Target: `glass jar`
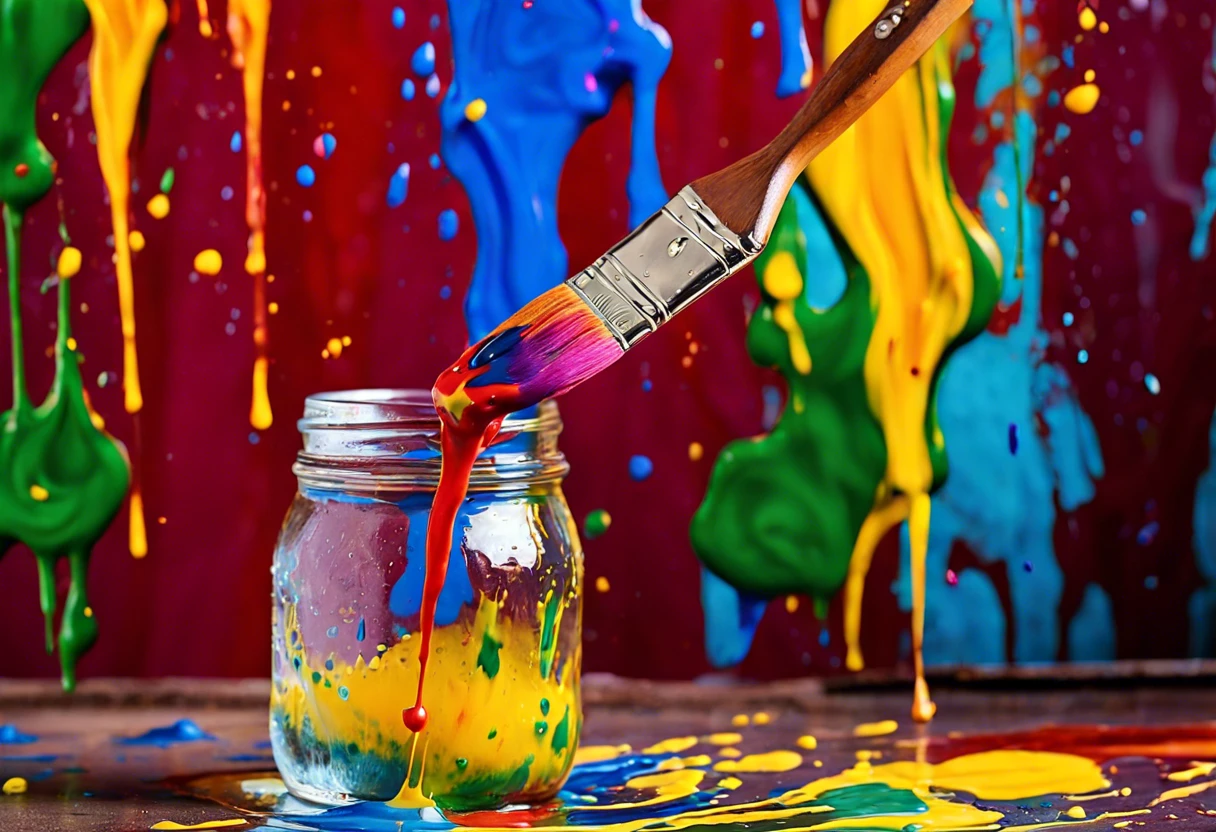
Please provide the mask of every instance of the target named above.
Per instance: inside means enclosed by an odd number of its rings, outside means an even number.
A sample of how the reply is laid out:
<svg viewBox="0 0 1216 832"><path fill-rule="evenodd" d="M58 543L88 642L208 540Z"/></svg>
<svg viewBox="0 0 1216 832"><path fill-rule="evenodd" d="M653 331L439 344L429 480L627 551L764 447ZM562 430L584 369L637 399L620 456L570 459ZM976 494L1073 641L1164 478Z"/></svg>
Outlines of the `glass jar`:
<svg viewBox="0 0 1216 832"><path fill-rule="evenodd" d="M444 809L471 810L547 800L557 792L570 770L581 727L580 671L583 567L581 544L560 484L569 467L556 442L562 425L556 405L547 401L527 415L508 418L494 443L478 458L454 532L452 557L438 606L423 700L430 714L427 727L416 736L403 725L402 710L413 703L419 672L418 630L427 520L440 470L438 421L428 392L407 390L360 390L309 396L299 426L304 442L294 467L300 485L277 542L273 570L273 684L270 727L275 760L290 792L308 801L333 804L357 800L432 800Z"/></svg>

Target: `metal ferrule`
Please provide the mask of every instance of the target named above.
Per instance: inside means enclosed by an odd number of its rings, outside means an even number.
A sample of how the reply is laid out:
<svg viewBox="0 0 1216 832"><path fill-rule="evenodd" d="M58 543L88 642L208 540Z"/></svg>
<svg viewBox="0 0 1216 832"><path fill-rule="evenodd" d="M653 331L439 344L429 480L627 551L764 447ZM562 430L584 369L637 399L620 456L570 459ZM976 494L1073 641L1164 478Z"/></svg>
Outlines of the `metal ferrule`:
<svg viewBox="0 0 1216 832"><path fill-rule="evenodd" d="M662 208L590 267L567 280L566 284L600 315L623 349L628 349L724 279L746 266L764 247L750 237L737 236L704 205L690 186L686 186Z"/></svg>

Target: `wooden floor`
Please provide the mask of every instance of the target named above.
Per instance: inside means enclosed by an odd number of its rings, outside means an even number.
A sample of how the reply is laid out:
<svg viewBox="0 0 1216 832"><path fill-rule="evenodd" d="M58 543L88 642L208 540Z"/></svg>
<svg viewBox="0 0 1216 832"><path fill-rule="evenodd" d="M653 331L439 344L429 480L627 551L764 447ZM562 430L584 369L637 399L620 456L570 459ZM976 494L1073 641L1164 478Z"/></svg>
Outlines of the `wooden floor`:
<svg viewBox="0 0 1216 832"><path fill-rule="evenodd" d="M1002 686L989 679L984 690L939 686L935 692L940 714L931 726L915 726L907 719L910 697L906 689L829 691L813 680L747 686L721 681L673 684L592 678L587 681L584 744L629 744L637 749L669 737L728 731L743 732L742 752L792 747L796 736L814 734L820 746L806 756L822 763L813 777L851 767L864 742L854 737L854 726L894 718L900 725L894 734L864 741L865 748L882 749L891 760L920 740L943 754L1000 746L1066 750L1069 744L1096 758L1108 747L1112 756L1177 757L1181 765L1207 754L1216 761L1216 691L1202 672L1187 680L1166 682L1134 674L1091 684L1076 678L1068 689L1054 689L1013 679ZM18 775L30 781L25 795L0 796L1 832L106 831L146 830L163 819L185 824L242 817L230 808L173 790L191 777L222 772L247 772L250 780L273 776L273 761L266 747L268 682L260 680L232 682L168 680L153 683L98 680L84 683L71 699L44 683L0 681L0 722L40 739L24 745L0 744L0 781ZM1138 818L1134 830L1216 831L1216 788L1174 802L1169 813L1157 812ZM185 718L191 719L217 739L213 742L186 743L163 749L119 744L116 740ZM769 718L743 728L731 726L737 716L761 711ZM748 785L761 797L773 784L759 777ZM1156 768L1143 788L1162 790ZM813 775L799 771L784 776L807 782ZM269 821L245 815L249 828ZM1088 823L1085 831L1110 828L1099 823ZM1055 729L1052 725L1083 726L1075 730Z"/></svg>

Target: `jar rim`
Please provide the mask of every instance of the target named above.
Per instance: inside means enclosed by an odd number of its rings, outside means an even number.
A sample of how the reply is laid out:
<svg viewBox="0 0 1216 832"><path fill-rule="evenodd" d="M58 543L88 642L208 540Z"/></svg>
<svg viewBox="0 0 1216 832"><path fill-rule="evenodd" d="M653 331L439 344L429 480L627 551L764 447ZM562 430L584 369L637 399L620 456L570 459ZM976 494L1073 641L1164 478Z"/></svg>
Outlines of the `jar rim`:
<svg viewBox="0 0 1216 832"><path fill-rule="evenodd" d="M300 433L329 429L362 429L389 428L423 430L439 428L439 420L430 391L417 388L358 388L316 393L306 397L303 417L296 422ZM503 422L503 433L533 432L552 427L559 416L554 401L544 401L534 408L507 416Z"/></svg>

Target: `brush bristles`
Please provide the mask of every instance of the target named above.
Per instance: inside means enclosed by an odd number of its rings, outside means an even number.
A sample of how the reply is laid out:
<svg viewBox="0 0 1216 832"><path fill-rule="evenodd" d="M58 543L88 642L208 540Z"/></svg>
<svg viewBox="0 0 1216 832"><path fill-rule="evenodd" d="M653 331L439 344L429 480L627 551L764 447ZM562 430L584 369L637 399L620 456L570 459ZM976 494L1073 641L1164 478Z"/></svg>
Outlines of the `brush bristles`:
<svg viewBox="0 0 1216 832"><path fill-rule="evenodd" d="M599 372L620 358L625 352L598 315L564 283L532 301L509 319L502 328L524 327L521 338L507 358L510 378L519 386L521 398L528 400L528 405L563 393Z"/></svg>

